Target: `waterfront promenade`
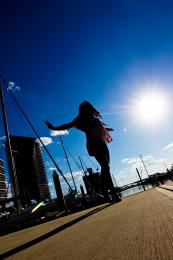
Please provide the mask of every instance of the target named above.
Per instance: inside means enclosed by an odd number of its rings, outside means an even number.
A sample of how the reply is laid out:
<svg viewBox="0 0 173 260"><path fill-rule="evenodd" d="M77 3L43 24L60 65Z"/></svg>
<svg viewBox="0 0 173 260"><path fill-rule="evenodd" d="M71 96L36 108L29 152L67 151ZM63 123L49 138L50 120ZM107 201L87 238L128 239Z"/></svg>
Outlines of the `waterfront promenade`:
<svg viewBox="0 0 173 260"><path fill-rule="evenodd" d="M0 245L1 259L5 258L18 260L31 259L33 260L38 259L72 259L76 260L81 259L99 259L132 260L146 260L151 259L156 260L158 259L173 260L173 191L160 188L156 188L123 199L121 203L111 205L106 204L77 213L17 232L4 236L0 238ZM172 184L167 184L165 187L173 190Z"/></svg>

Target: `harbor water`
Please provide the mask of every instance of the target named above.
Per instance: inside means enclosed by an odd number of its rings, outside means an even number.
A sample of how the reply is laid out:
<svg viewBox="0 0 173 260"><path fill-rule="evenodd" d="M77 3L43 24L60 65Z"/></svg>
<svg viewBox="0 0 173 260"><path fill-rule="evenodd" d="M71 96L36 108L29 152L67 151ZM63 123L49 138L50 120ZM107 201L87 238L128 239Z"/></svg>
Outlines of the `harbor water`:
<svg viewBox="0 0 173 260"><path fill-rule="evenodd" d="M138 185L140 186L133 187L128 189L121 192L120 193L121 197L126 197L137 193L145 191L144 190L144 189L142 185ZM153 188L153 187L150 183L149 185L145 185L145 190L147 190Z"/></svg>

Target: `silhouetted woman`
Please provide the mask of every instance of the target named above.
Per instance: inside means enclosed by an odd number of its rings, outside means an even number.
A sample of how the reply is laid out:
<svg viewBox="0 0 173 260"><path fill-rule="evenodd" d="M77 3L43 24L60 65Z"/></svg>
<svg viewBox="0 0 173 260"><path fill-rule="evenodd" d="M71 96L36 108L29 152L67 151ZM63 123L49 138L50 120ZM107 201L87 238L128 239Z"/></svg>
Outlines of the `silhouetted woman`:
<svg viewBox="0 0 173 260"><path fill-rule="evenodd" d="M72 121L66 124L59 126L55 127L48 121L45 122L49 129L54 130L65 130L73 127L85 132L87 141L87 149L90 156L94 156L96 160L97 160L101 167L101 187L103 196L105 197L108 202L110 199L108 191L109 191L113 201L117 202L121 201L121 200L116 193L111 177L110 172L109 162L110 160L109 151L106 144L112 141L109 131L114 130L110 128L106 128L104 122L100 121L101 115L89 102L85 101L80 104L79 109L79 113L77 117Z"/></svg>

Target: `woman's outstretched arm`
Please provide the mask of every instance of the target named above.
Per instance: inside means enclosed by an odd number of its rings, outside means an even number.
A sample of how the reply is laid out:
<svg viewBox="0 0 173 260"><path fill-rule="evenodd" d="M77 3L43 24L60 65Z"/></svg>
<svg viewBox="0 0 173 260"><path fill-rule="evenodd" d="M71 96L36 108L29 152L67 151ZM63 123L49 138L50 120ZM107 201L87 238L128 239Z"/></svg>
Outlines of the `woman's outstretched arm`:
<svg viewBox="0 0 173 260"><path fill-rule="evenodd" d="M53 126L48 120L46 121L45 122L45 123L50 130L53 130L55 131L58 130L56 131L61 130L65 130L70 128L75 127L75 123L74 120L66 124L61 125L59 126L55 126L57 127Z"/></svg>

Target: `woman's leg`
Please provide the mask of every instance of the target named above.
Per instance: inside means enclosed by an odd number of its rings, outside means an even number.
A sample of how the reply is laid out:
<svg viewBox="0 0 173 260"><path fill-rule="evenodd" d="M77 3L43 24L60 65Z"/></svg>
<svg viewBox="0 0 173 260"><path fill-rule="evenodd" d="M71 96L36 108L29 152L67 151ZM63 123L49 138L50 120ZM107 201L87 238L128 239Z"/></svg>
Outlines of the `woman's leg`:
<svg viewBox="0 0 173 260"><path fill-rule="evenodd" d="M101 189L102 193L107 199L109 198L109 194L108 190L110 190L110 194L112 195L112 199L115 201L118 201L119 199L118 195L116 193L112 180L110 172L109 161L110 160L109 151L106 144L104 143L100 145L100 150L99 148L95 155L96 160L97 160L101 167Z"/></svg>

